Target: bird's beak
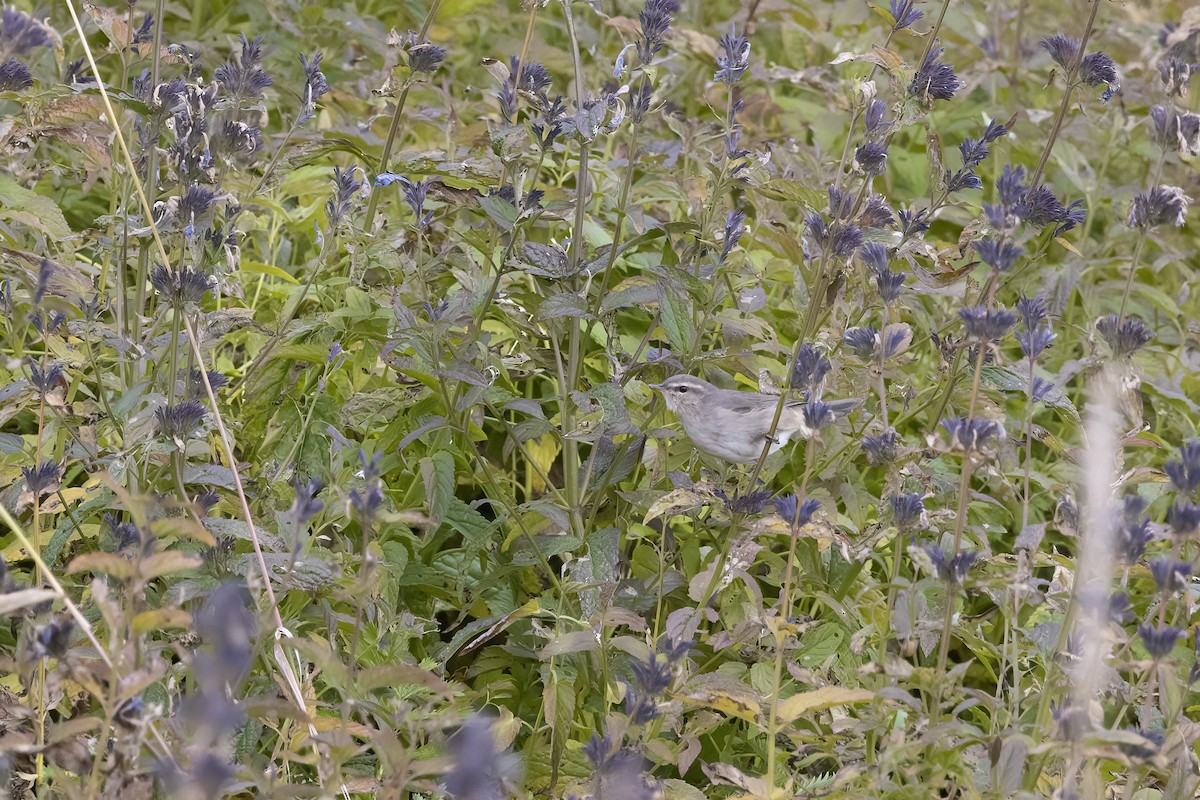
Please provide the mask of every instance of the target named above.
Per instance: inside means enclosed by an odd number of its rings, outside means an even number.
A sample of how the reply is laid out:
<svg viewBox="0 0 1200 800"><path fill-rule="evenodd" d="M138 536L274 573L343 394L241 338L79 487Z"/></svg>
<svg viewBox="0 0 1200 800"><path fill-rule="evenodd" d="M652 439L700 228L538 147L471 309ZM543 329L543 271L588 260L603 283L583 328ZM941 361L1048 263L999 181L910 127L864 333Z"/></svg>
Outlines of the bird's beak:
<svg viewBox="0 0 1200 800"><path fill-rule="evenodd" d="M662 391L664 387L663 388L663 384L647 384L649 387L657 390Z"/></svg>

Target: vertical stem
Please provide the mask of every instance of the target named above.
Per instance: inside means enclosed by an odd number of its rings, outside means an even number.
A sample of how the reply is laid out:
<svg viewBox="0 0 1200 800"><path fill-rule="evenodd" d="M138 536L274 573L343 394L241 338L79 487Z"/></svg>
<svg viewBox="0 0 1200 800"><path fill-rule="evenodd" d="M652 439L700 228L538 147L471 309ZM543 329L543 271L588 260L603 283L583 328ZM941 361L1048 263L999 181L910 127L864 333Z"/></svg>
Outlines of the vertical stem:
<svg viewBox="0 0 1200 800"><path fill-rule="evenodd" d="M878 658L878 662L881 668L886 660L887 646L891 632L893 615L897 597L897 586L900 574L900 566L907 534L897 528L894 535L893 542L892 561L890 567L887 601L885 612L885 624L881 632Z"/></svg>
<svg viewBox="0 0 1200 800"><path fill-rule="evenodd" d="M1022 532L1028 525L1030 506L1030 502L1032 458L1032 422L1034 411L1033 386L1035 378L1034 371L1034 362L1031 357L1029 360L1026 416L1024 422L1024 436L1025 442L1023 486L1022 519L1021 528Z"/></svg>
<svg viewBox="0 0 1200 800"><path fill-rule="evenodd" d="M1146 227L1140 227L1133 252L1118 314L1118 328L1122 324L1125 318L1130 297L1146 235Z"/></svg>
<svg viewBox="0 0 1200 800"><path fill-rule="evenodd" d="M411 82L406 84L399 98L390 123L388 132L382 152L377 174L386 171L392 152L411 85ZM371 179L371 192L365 216L364 231L369 233L372 227L380 193L373 179ZM429 29L438 11L441 0L432 0L430 6L417 37L419 43L424 43Z"/></svg>
<svg viewBox="0 0 1200 800"><path fill-rule="evenodd" d="M926 37L926 44L921 56L916 63L919 68L933 48L941 28L951 0L944 0L944 1L935 24Z"/></svg>
<svg viewBox="0 0 1200 800"><path fill-rule="evenodd" d="M1027 4L1027 0L1019 0L1009 67L1010 95L1010 107L1014 112L1021 107L1019 99L1021 56L1021 44Z"/></svg>
<svg viewBox="0 0 1200 800"><path fill-rule="evenodd" d="M1066 88L1050 134L1047 140L1037 166L1030 178L1029 185L1034 188L1039 185L1053 147L1060 132L1072 97L1079 68L1092 32L1101 0L1092 0L1090 14L1081 37L1078 49L1065 76Z"/></svg>
<svg viewBox="0 0 1200 800"><path fill-rule="evenodd" d="M965 527L972 467L971 454L967 453L964 457L960 479L958 503L955 523L954 544L951 554L947 554L948 558L957 557L960 552L962 535ZM943 621L943 627L938 658L937 674L939 682L944 673L951 635L953 613L957 598L957 584L946 580L947 588L946 609ZM940 703L940 695L937 701Z"/></svg>
<svg viewBox="0 0 1200 800"><path fill-rule="evenodd" d="M806 494L814 458L815 438L809 438L806 443L805 454L805 469L800 489L796 497L796 511L791 523L791 533L789 551L785 574L784 586L774 633L776 648L774 666L773 690L769 709L767 731L767 765L768 797L774 796L777 753L776 733L779 692L785 655L784 647L790 615L796 547L799 536L799 516Z"/></svg>
<svg viewBox="0 0 1200 800"><path fill-rule="evenodd" d="M584 219L588 196L590 142L582 141L580 150L576 184L574 218L568 259L573 272L581 260ZM570 317L565 385L561 399L563 403L562 416L564 433L570 432L574 426L574 414L569 394L577 389L581 367L581 339L580 320ZM571 506L569 510L576 535L584 537L579 500L579 476L578 443L573 437L565 439L563 456L564 490ZM585 86L577 32L571 8L571 0L562 0L566 24L569 36L574 67L576 112L582 113L585 100Z"/></svg>

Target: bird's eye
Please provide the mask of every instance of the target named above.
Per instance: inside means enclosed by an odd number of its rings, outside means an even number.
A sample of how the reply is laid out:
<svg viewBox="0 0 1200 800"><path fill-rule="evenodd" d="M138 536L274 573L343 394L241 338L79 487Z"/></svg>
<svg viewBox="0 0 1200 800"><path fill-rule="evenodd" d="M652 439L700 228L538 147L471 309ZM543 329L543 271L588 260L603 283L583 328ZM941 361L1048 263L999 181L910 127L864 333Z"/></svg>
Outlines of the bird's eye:
<svg viewBox="0 0 1200 800"><path fill-rule="evenodd" d="M681 386L677 388L677 392L683 394L681 393L686 393L688 389L687 388L686 386Z"/></svg>

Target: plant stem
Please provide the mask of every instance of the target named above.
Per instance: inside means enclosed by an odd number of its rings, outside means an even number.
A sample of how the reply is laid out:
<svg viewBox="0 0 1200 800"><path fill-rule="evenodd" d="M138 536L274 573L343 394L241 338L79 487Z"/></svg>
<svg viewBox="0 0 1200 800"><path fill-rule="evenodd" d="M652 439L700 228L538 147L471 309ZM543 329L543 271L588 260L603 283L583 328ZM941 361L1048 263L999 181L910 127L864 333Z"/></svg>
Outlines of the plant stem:
<svg viewBox="0 0 1200 800"><path fill-rule="evenodd" d="M934 715L940 715L941 692L940 687L944 676L951 636L953 614L957 599L957 584L951 581L943 581L946 585L946 606L939 649L936 674L939 690L935 700ZM967 511L972 464L969 452L964 458L960 482L955 527L953 554L949 559L959 555Z"/></svg>
<svg viewBox="0 0 1200 800"><path fill-rule="evenodd" d="M395 107L376 174L386 172L398 132L411 85L411 81L405 85ZM366 211L363 230L368 233L371 231L379 199L381 187L377 187L371 179L371 192ZM438 11L441 0L432 0L430 6L417 37L418 44L424 43L429 29Z"/></svg>
<svg viewBox="0 0 1200 800"><path fill-rule="evenodd" d="M1056 117L1036 168L1030 177L1029 185L1034 188L1039 185L1052 150L1063 124L1073 94L1081 63L1092 32L1101 0L1092 0L1090 13L1074 57L1065 77L1066 88Z"/></svg>
<svg viewBox="0 0 1200 800"><path fill-rule="evenodd" d="M590 141L581 142L576 183L574 216L568 260L572 274L576 271L583 253L583 228L588 196ZM574 429L574 411L569 394L577 389L581 370L581 328L579 319L569 318L568 351L565 382L561 389L563 433L567 434ZM569 512L574 530L581 540L586 539L581 520L578 443L573 437L564 440L563 462L564 488L570 505ZM564 15L569 36L574 67L577 111L582 112L586 94L579 44L570 0L563 0Z"/></svg>

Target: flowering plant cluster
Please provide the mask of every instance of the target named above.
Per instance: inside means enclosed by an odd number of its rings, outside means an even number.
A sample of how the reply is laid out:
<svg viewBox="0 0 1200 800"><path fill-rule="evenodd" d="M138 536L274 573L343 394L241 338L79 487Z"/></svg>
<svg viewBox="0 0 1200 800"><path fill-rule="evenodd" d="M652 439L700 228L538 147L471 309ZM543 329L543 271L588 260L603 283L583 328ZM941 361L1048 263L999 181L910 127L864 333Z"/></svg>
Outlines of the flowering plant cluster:
<svg viewBox="0 0 1200 800"><path fill-rule="evenodd" d="M388 7L198 0L186 8L138 0L110 7L67 0L46 12L5 4L0 22L0 342L0 783L8 796L276 796L650 798L1195 796L1200 626L1194 600L1200 552L1200 294L1195 266L1200 16L1175 0L1041 4L895 0L889 3L441 2ZM758 395L736 413L773 415L757 461L731 466L695 448L654 388L678 373ZM801 435L779 449L778 425L790 400Z"/></svg>

